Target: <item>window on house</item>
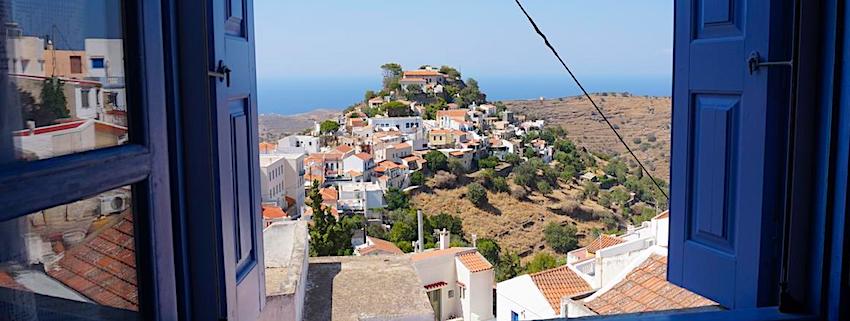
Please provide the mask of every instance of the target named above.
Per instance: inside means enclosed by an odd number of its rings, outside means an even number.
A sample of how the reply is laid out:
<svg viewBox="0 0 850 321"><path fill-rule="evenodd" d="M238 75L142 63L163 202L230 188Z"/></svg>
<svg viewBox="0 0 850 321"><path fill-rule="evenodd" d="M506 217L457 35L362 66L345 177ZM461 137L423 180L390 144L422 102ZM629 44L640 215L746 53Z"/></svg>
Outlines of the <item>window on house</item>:
<svg viewBox="0 0 850 321"><path fill-rule="evenodd" d="M511 315L510 320L513 321L519 321L519 314L513 311L511 311Z"/></svg>
<svg viewBox="0 0 850 321"><path fill-rule="evenodd" d="M81 89L80 91L81 105L82 108L89 108L90 106L90 98L91 90L87 89Z"/></svg>
<svg viewBox="0 0 850 321"><path fill-rule="evenodd" d="M91 61L91 65L92 69L101 69L105 68L105 59L103 58L92 58Z"/></svg>
<svg viewBox="0 0 850 321"><path fill-rule="evenodd" d="M448 298L453 298L454 296L454 290L448 290L447 293Z"/></svg>
<svg viewBox="0 0 850 321"><path fill-rule="evenodd" d="M82 57L80 56L70 56L69 59L70 73L73 74L81 74L82 72Z"/></svg>

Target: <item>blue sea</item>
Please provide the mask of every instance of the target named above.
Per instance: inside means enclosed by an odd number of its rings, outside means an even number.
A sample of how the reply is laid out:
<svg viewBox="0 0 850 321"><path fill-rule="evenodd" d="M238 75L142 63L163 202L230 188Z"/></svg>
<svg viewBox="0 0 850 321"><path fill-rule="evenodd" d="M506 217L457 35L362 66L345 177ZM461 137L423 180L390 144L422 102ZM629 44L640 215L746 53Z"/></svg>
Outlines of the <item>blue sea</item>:
<svg viewBox="0 0 850 321"><path fill-rule="evenodd" d="M335 78L306 77L299 78L258 79L258 108L260 113L273 113L285 115L293 115L319 109L341 110L362 100L366 90L378 90L381 86L381 80L379 76L367 77ZM483 76L475 77L482 91L486 93L489 101L520 99L554 98L577 95L582 93L566 74L560 75L526 76ZM591 92L621 92L626 91L636 95L667 96L671 95L671 77L657 76L642 77L591 77L580 79L587 90Z"/></svg>

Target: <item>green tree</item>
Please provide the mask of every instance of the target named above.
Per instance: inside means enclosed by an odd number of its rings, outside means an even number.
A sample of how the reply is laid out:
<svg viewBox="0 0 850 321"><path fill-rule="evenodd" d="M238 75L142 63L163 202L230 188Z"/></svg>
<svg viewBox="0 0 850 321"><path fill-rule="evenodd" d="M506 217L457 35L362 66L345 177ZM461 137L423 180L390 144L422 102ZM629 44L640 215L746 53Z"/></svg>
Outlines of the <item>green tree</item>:
<svg viewBox="0 0 850 321"><path fill-rule="evenodd" d="M385 90L396 90L400 89L399 80L402 76L403 72L401 65L394 63L387 63L381 66L383 74L383 86Z"/></svg>
<svg viewBox="0 0 850 321"><path fill-rule="evenodd" d="M486 191L482 185L478 183L472 183L467 186L467 190L466 195L472 203L480 206L481 205L487 202L487 196Z"/></svg>
<svg viewBox="0 0 850 321"><path fill-rule="evenodd" d="M322 205L322 197L319 191L319 184L315 180L308 194L309 204L313 212L312 223L309 227L310 243L310 247L309 251L311 256L340 256L351 255L353 251L351 247L351 238L353 234L353 230L361 228L363 222L351 217L346 217L339 221L330 213L328 208Z"/></svg>
<svg viewBox="0 0 850 321"><path fill-rule="evenodd" d="M496 267L496 281L499 282L513 278L522 273L523 273L523 268L521 264L521 260L517 254L513 252L507 252L500 256L499 263Z"/></svg>
<svg viewBox="0 0 850 321"><path fill-rule="evenodd" d="M520 156L514 153L508 153L510 154L506 154L504 158L504 161L510 164L515 166L521 162L521 160Z"/></svg>
<svg viewBox="0 0 850 321"><path fill-rule="evenodd" d="M364 101L367 101L378 96L378 95L375 91L371 90L367 90L364 95Z"/></svg>
<svg viewBox="0 0 850 321"><path fill-rule="evenodd" d="M320 132L323 134L327 134L336 132L340 127L339 123L335 121L329 120L324 120L320 125Z"/></svg>
<svg viewBox="0 0 850 321"><path fill-rule="evenodd" d="M544 237L548 246L558 253L564 254L577 248L578 246L578 240L576 236L577 230L571 223L565 226L552 222L547 225L544 229Z"/></svg>
<svg viewBox="0 0 850 321"><path fill-rule="evenodd" d="M444 74L451 80L456 80L461 78L461 73L454 68L451 67L446 65L443 65L439 70L440 73Z"/></svg>
<svg viewBox="0 0 850 321"><path fill-rule="evenodd" d="M66 106L66 99L64 91L64 81L63 81L57 77L52 77L42 81L42 88L40 96L41 99L40 110L45 117L41 122L45 124L52 124L57 119L66 118L70 116L70 113ZM36 121L37 125L40 125L37 119Z"/></svg>
<svg viewBox="0 0 850 321"><path fill-rule="evenodd" d="M448 160L446 156L441 152L434 150L432 150L425 154L424 158L426 161L429 169L433 174L440 170L448 170Z"/></svg>
<svg viewBox="0 0 850 321"><path fill-rule="evenodd" d="M441 230L445 229L451 233L452 235L456 235L462 237L465 233L463 229L463 223L462 219L458 216L454 216L446 213L440 213L440 214L432 216L428 218L433 229Z"/></svg>
<svg viewBox="0 0 850 321"><path fill-rule="evenodd" d="M509 186L506 179L503 177L494 177L491 182L491 190L495 192L508 192L509 190Z"/></svg>
<svg viewBox="0 0 850 321"><path fill-rule="evenodd" d="M421 171L417 171L413 173L412 173L410 177L410 184L415 185L419 186L423 185L425 180L424 175Z"/></svg>
<svg viewBox="0 0 850 321"><path fill-rule="evenodd" d="M611 188L610 192L611 196L611 201L618 204L618 205L622 206L630 199L630 195L627 189L623 186L616 186Z"/></svg>
<svg viewBox="0 0 850 321"><path fill-rule="evenodd" d="M521 186L533 187L536 182L536 175L537 169L532 162L526 162L518 165L513 171L514 176L513 179L514 183Z"/></svg>
<svg viewBox="0 0 850 321"><path fill-rule="evenodd" d="M366 232L368 236L375 237L381 239L387 240L389 236L389 234L382 224L371 224L367 226L366 227Z"/></svg>
<svg viewBox="0 0 850 321"><path fill-rule="evenodd" d="M412 110L408 106L401 102L397 101L391 101L381 105L381 110L385 111L389 117L405 117L410 116L413 114Z"/></svg>
<svg viewBox="0 0 850 321"><path fill-rule="evenodd" d="M529 273L534 273L546 270L557 267L559 264L558 260L552 255L548 253L544 252L539 252L533 256L533 258L526 264L525 270Z"/></svg>
<svg viewBox="0 0 850 321"><path fill-rule="evenodd" d="M499 266L500 262L500 257L501 249L499 245L495 240L488 238L483 238L478 240L476 245L479 252L494 266Z"/></svg>
<svg viewBox="0 0 850 321"><path fill-rule="evenodd" d="M425 113L422 115L423 119L432 120L436 119L436 115L437 111L447 109L447 105L445 100L439 97L436 102L426 105L425 109Z"/></svg>
<svg viewBox="0 0 850 321"><path fill-rule="evenodd" d="M490 157L483 158L478 160L478 167L481 168L494 168L498 165L499 161L497 157L492 156L488 156Z"/></svg>
<svg viewBox="0 0 850 321"><path fill-rule="evenodd" d="M629 170L626 164L619 160L616 159L611 161L605 166L604 170L606 174L616 178L618 182L623 183L626 181L626 177Z"/></svg>
<svg viewBox="0 0 850 321"><path fill-rule="evenodd" d="M407 195L397 188L390 187L387 191L384 196L387 206L387 210L393 211L394 210L408 208L409 206L409 199Z"/></svg>
<svg viewBox="0 0 850 321"><path fill-rule="evenodd" d="M452 159L449 159L447 164L448 170L452 173L457 176L460 176L465 174L467 169L461 161L455 158L450 158Z"/></svg>

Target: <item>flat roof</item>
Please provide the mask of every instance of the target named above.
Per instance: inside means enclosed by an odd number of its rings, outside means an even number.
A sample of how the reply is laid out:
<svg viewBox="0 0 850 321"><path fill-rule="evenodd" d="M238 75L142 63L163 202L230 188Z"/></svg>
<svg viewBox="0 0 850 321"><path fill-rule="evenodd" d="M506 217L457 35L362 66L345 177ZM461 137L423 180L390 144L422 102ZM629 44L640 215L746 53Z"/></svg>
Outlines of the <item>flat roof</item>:
<svg viewBox="0 0 850 321"><path fill-rule="evenodd" d="M307 288L303 317L305 321L354 321L374 319L381 320L397 319L412 320L433 320L434 314L426 294L408 256L353 256L351 257L309 257Z"/></svg>

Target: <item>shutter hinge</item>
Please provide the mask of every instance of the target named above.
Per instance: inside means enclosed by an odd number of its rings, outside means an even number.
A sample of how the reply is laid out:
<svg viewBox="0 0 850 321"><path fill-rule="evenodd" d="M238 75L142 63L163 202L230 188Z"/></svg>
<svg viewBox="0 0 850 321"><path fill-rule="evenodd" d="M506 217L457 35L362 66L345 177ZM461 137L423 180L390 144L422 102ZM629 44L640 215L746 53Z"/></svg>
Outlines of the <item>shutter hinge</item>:
<svg viewBox="0 0 850 321"><path fill-rule="evenodd" d="M750 74L752 74L763 66L767 67L774 66L793 66L793 60L783 61L761 61L761 57L758 51L752 51L747 60L748 69Z"/></svg>

